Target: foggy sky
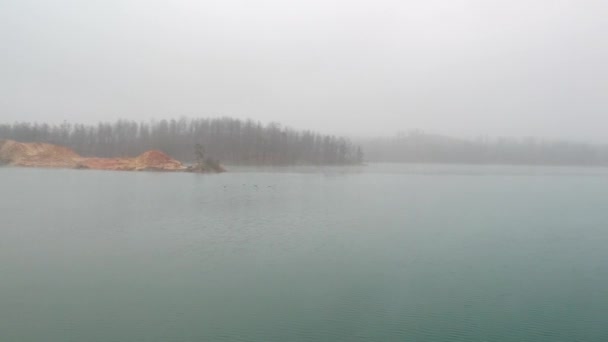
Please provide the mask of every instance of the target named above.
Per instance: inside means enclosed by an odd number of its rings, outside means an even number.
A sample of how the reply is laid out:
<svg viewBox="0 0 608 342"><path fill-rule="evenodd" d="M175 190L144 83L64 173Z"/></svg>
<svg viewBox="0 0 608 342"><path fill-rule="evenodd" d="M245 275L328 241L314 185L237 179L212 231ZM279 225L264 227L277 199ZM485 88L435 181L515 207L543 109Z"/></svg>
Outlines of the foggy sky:
<svg viewBox="0 0 608 342"><path fill-rule="evenodd" d="M91 123L122 118L141 120L186 116L227 116L279 122L292 127L348 135L387 135L414 129L460 136L531 136L608 142L608 1L598 0L442 0L395 0L353 1L319 0L296 1L278 0L159 1L143 0L66 1L0 0L0 122L24 121L79 122Z"/></svg>

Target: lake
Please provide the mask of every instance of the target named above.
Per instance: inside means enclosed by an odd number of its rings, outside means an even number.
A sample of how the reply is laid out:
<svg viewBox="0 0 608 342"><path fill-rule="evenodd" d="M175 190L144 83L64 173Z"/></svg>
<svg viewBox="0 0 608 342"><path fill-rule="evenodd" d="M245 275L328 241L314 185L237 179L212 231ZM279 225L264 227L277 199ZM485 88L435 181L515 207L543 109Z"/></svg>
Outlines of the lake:
<svg viewBox="0 0 608 342"><path fill-rule="evenodd" d="M216 175L9 168L0 168L0 340L24 342L109 341L479 341L608 341L608 168L409 165L389 164L350 168L293 168L273 169L233 168L232 172Z"/></svg>

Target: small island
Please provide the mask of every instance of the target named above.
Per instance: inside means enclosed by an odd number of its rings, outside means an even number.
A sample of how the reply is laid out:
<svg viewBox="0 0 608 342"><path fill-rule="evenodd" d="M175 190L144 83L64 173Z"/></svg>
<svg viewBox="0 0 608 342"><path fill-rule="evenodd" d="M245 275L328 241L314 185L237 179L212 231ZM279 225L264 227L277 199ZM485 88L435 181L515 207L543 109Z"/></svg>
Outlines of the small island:
<svg viewBox="0 0 608 342"><path fill-rule="evenodd" d="M217 173L226 171L217 161L204 159L200 155L195 165L188 166L159 150L153 150L147 151L135 157L112 158L84 157L67 147L47 143L33 142L24 143L11 140L0 140L0 164L24 167L57 168L86 169L128 171L156 171L179 172Z"/></svg>

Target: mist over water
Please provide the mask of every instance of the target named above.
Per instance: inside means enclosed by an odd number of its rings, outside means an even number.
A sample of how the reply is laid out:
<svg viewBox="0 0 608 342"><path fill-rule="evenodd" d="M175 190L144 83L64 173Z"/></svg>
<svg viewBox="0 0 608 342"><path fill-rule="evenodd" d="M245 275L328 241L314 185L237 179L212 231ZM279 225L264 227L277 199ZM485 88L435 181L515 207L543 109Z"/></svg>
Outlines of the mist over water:
<svg viewBox="0 0 608 342"><path fill-rule="evenodd" d="M603 322L608 310L606 251L608 215L605 209L608 171L602 168L394 165L349 168L302 168L275 170L246 168L219 175L113 172L0 168L0 275L0 338L9 341L320 341L603 341L608 338Z"/></svg>
<svg viewBox="0 0 608 342"><path fill-rule="evenodd" d="M1 0L0 9L0 342L193 342L392 341L449 342L608 342L608 152L606 84L608 77L608 0L257 0L92 0ZM108 170L157 170L171 173L121 172Z"/></svg>

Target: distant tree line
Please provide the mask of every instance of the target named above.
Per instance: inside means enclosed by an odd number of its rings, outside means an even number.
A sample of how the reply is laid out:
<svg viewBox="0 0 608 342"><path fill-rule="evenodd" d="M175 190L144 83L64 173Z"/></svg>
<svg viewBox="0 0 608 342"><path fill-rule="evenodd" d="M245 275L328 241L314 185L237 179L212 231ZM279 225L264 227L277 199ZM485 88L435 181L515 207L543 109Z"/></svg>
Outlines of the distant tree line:
<svg viewBox="0 0 608 342"><path fill-rule="evenodd" d="M67 146L84 156L115 157L134 156L151 149L159 149L182 161L191 162L196 160L195 146L200 145L208 156L223 163L250 165L292 165L301 164L332 165L361 163L363 156L361 149L346 138L324 135L309 131L298 131L273 123L265 125L251 120L241 120L230 118L205 118L193 119L182 118L177 119L143 122L121 120L111 123L99 123L95 125L64 123L56 125L22 122L11 124L0 124L0 139L9 139L26 142L45 142Z"/></svg>
<svg viewBox="0 0 608 342"><path fill-rule="evenodd" d="M365 152L367 161L374 162L438 163L504 164L525 164L532 165L536 164L557 165L603 165L608 164L608 145L599 145L561 141L546 141L533 138L516 139L510 138L489 139L485 138L471 139L461 139L429 134L418 131L413 131L409 133L402 133L390 138L378 138L359 141Z"/></svg>

